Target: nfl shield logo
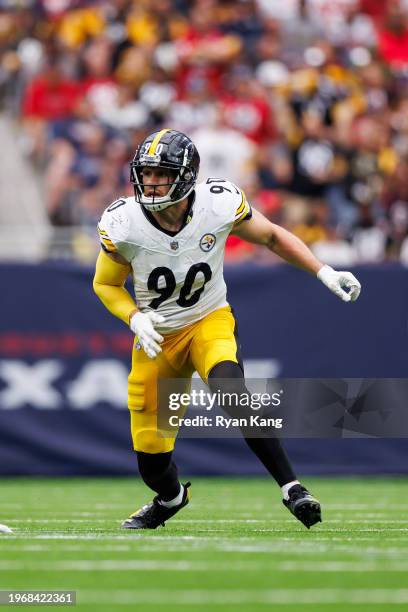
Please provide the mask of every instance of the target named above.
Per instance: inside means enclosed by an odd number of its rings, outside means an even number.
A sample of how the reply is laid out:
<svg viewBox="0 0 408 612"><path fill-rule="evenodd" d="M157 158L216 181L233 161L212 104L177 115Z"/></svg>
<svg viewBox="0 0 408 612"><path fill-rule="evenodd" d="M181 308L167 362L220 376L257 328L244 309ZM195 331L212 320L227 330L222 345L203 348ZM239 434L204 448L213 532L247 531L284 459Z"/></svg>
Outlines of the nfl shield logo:
<svg viewBox="0 0 408 612"><path fill-rule="evenodd" d="M172 241L170 244L170 248L174 251L176 251L178 249L179 245L180 244L176 241Z"/></svg>

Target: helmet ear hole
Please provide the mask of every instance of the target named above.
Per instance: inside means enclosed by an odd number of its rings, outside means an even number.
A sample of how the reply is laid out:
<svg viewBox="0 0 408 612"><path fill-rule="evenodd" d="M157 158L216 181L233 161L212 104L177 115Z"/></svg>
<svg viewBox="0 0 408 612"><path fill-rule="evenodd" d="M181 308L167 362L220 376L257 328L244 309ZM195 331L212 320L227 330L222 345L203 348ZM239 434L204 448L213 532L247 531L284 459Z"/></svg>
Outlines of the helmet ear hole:
<svg viewBox="0 0 408 612"><path fill-rule="evenodd" d="M179 174L179 171L177 170L168 170L167 173L169 179L173 181L177 179Z"/></svg>

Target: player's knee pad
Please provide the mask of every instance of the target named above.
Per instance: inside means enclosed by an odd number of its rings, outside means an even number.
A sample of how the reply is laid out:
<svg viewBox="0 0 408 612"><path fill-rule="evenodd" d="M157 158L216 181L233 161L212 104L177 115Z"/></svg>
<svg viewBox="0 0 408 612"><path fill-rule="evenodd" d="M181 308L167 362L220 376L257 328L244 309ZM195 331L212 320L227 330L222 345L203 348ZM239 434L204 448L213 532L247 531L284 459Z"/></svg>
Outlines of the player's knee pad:
<svg viewBox="0 0 408 612"><path fill-rule="evenodd" d="M175 441L173 438L164 438L154 429L139 429L132 432L134 450L151 454L166 453L173 450Z"/></svg>

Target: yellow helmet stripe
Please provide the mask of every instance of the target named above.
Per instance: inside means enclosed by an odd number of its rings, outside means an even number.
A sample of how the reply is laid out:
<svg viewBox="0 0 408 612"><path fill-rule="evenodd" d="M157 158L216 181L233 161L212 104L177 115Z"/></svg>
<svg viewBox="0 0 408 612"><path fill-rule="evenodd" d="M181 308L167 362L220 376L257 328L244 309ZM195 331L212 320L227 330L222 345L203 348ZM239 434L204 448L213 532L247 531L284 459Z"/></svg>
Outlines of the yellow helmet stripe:
<svg viewBox="0 0 408 612"><path fill-rule="evenodd" d="M154 155L157 147L163 135L169 131L170 131L170 128L166 128L157 133L150 146L148 153L148 155Z"/></svg>

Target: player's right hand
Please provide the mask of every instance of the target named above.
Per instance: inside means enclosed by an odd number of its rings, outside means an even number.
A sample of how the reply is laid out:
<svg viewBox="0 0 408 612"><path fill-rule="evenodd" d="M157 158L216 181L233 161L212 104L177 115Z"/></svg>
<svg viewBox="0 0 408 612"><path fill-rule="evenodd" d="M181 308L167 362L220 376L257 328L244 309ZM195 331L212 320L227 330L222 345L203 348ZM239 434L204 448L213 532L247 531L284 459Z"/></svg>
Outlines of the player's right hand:
<svg viewBox="0 0 408 612"><path fill-rule="evenodd" d="M132 332L136 335L141 346L149 358L155 359L162 350L159 344L163 342L163 337L156 331L153 326L164 322L164 317L154 312L143 313L139 311L137 312L131 317L129 325Z"/></svg>

